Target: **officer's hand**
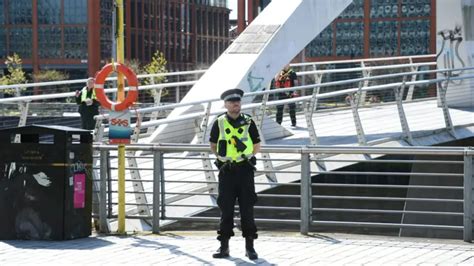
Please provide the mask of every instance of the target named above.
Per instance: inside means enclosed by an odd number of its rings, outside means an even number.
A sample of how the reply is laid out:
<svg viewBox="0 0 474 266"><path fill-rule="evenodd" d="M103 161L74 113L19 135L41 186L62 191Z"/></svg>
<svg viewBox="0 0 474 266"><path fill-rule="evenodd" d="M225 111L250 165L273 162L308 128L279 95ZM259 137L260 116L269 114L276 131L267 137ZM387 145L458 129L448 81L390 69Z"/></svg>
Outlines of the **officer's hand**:
<svg viewBox="0 0 474 266"><path fill-rule="evenodd" d="M75 93L75 96L78 97L80 95L81 91L77 90Z"/></svg>
<svg viewBox="0 0 474 266"><path fill-rule="evenodd" d="M254 166L256 166L257 160L255 156L252 156L249 160L250 163Z"/></svg>

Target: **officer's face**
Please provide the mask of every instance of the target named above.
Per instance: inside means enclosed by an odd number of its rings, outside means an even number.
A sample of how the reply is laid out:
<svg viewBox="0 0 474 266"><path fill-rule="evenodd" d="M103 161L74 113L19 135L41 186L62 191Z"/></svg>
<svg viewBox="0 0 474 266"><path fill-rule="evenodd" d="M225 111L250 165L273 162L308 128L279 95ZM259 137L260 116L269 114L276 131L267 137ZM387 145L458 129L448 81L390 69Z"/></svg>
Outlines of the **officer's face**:
<svg viewBox="0 0 474 266"><path fill-rule="evenodd" d="M238 101L225 101L225 108L229 111L227 112L232 113L236 114L240 113L241 107L241 102L240 100Z"/></svg>
<svg viewBox="0 0 474 266"><path fill-rule="evenodd" d="M87 82L87 87L89 88L93 88L94 86L94 79L89 79Z"/></svg>

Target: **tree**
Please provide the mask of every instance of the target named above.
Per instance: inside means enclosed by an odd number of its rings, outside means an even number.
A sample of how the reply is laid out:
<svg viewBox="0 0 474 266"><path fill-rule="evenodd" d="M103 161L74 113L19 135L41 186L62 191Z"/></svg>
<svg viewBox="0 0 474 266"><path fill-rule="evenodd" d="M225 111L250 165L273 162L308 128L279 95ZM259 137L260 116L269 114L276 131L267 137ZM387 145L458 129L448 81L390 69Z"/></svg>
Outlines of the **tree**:
<svg viewBox="0 0 474 266"><path fill-rule="evenodd" d="M144 66L144 71L147 75L148 74L167 73L166 64L167 66L167 61L165 58L163 53L157 50L154 54L150 63ZM147 78L144 83L145 84L155 84L164 82L167 79L163 76L159 77L155 77L153 81L152 78Z"/></svg>
<svg viewBox="0 0 474 266"><path fill-rule="evenodd" d="M157 50L154 54L150 63L144 66L144 71L147 75L148 74L167 73L166 64L167 66L167 61L165 58L163 53ZM147 78L143 81L144 85L148 85L162 83L166 81L166 77L164 76L159 76L161 77ZM170 92L166 89L163 89L161 93L161 97L167 96ZM151 94L153 95L157 92L154 90L150 90Z"/></svg>
<svg viewBox="0 0 474 266"><path fill-rule="evenodd" d="M43 70L33 75L33 79L37 82L59 81L68 80L69 78L69 74L55 70ZM46 88L50 91L46 93L56 93L69 92L70 90L68 86L66 85L53 85L55 86L41 87L44 89L40 89L44 92L45 88Z"/></svg>
<svg viewBox="0 0 474 266"><path fill-rule="evenodd" d="M5 60L5 64L7 68L8 73L0 78L0 84L5 85L21 84L26 82L27 81L25 73L23 70L22 65L22 59L17 55L19 54L14 53L13 56L7 56L7 59ZM19 94L19 90L15 89L9 89L2 91L5 93L11 94L15 94L15 93Z"/></svg>

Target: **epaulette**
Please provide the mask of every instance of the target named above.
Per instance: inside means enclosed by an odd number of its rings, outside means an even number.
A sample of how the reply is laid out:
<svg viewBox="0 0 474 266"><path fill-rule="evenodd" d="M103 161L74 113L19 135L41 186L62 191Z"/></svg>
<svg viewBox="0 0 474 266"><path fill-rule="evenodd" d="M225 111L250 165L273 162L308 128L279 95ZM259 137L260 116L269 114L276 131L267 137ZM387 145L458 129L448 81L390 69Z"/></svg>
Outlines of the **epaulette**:
<svg viewBox="0 0 474 266"><path fill-rule="evenodd" d="M244 113L242 113L243 116L247 122L251 121L252 118L251 115Z"/></svg>

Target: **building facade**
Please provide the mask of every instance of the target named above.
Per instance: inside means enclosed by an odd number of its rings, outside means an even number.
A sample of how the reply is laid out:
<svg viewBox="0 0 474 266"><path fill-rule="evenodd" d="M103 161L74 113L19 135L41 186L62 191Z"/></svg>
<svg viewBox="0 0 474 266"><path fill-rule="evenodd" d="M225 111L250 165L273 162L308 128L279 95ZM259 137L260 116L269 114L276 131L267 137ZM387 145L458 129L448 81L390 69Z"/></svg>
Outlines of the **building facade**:
<svg viewBox="0 0 474 266"><path fill-rule="evenodd" d="M383 57L428 54L436 54L436 0L353 0L352 4L335 20L312 41L296 59L296 61L322 61L377 57ZM261 10L272 0L239 0L238 17L238 25L245 25L245 22L251 22L255 16L254 11L257 8ZM246 20L245 13L248 15Z"/></svg>
<svg viewBox="0 0 474 266"><path fill-rule="evenodd" d="M0 62L4 68L3 58L16 52L23 60L25 69L35 72L45 69L54 69L69 72L72 77L82 77L94 74L102 65L111 60L113 51L113 36L112 21L114 0L1 0L0 5ZM149 62L155 51L163 52L170 70L183 70L210 65L228 45L229 41L228 31L229 27L229 11L226 0L124 0L125 16L125 58L129 60L135 59L144 64Z"/></svg>

